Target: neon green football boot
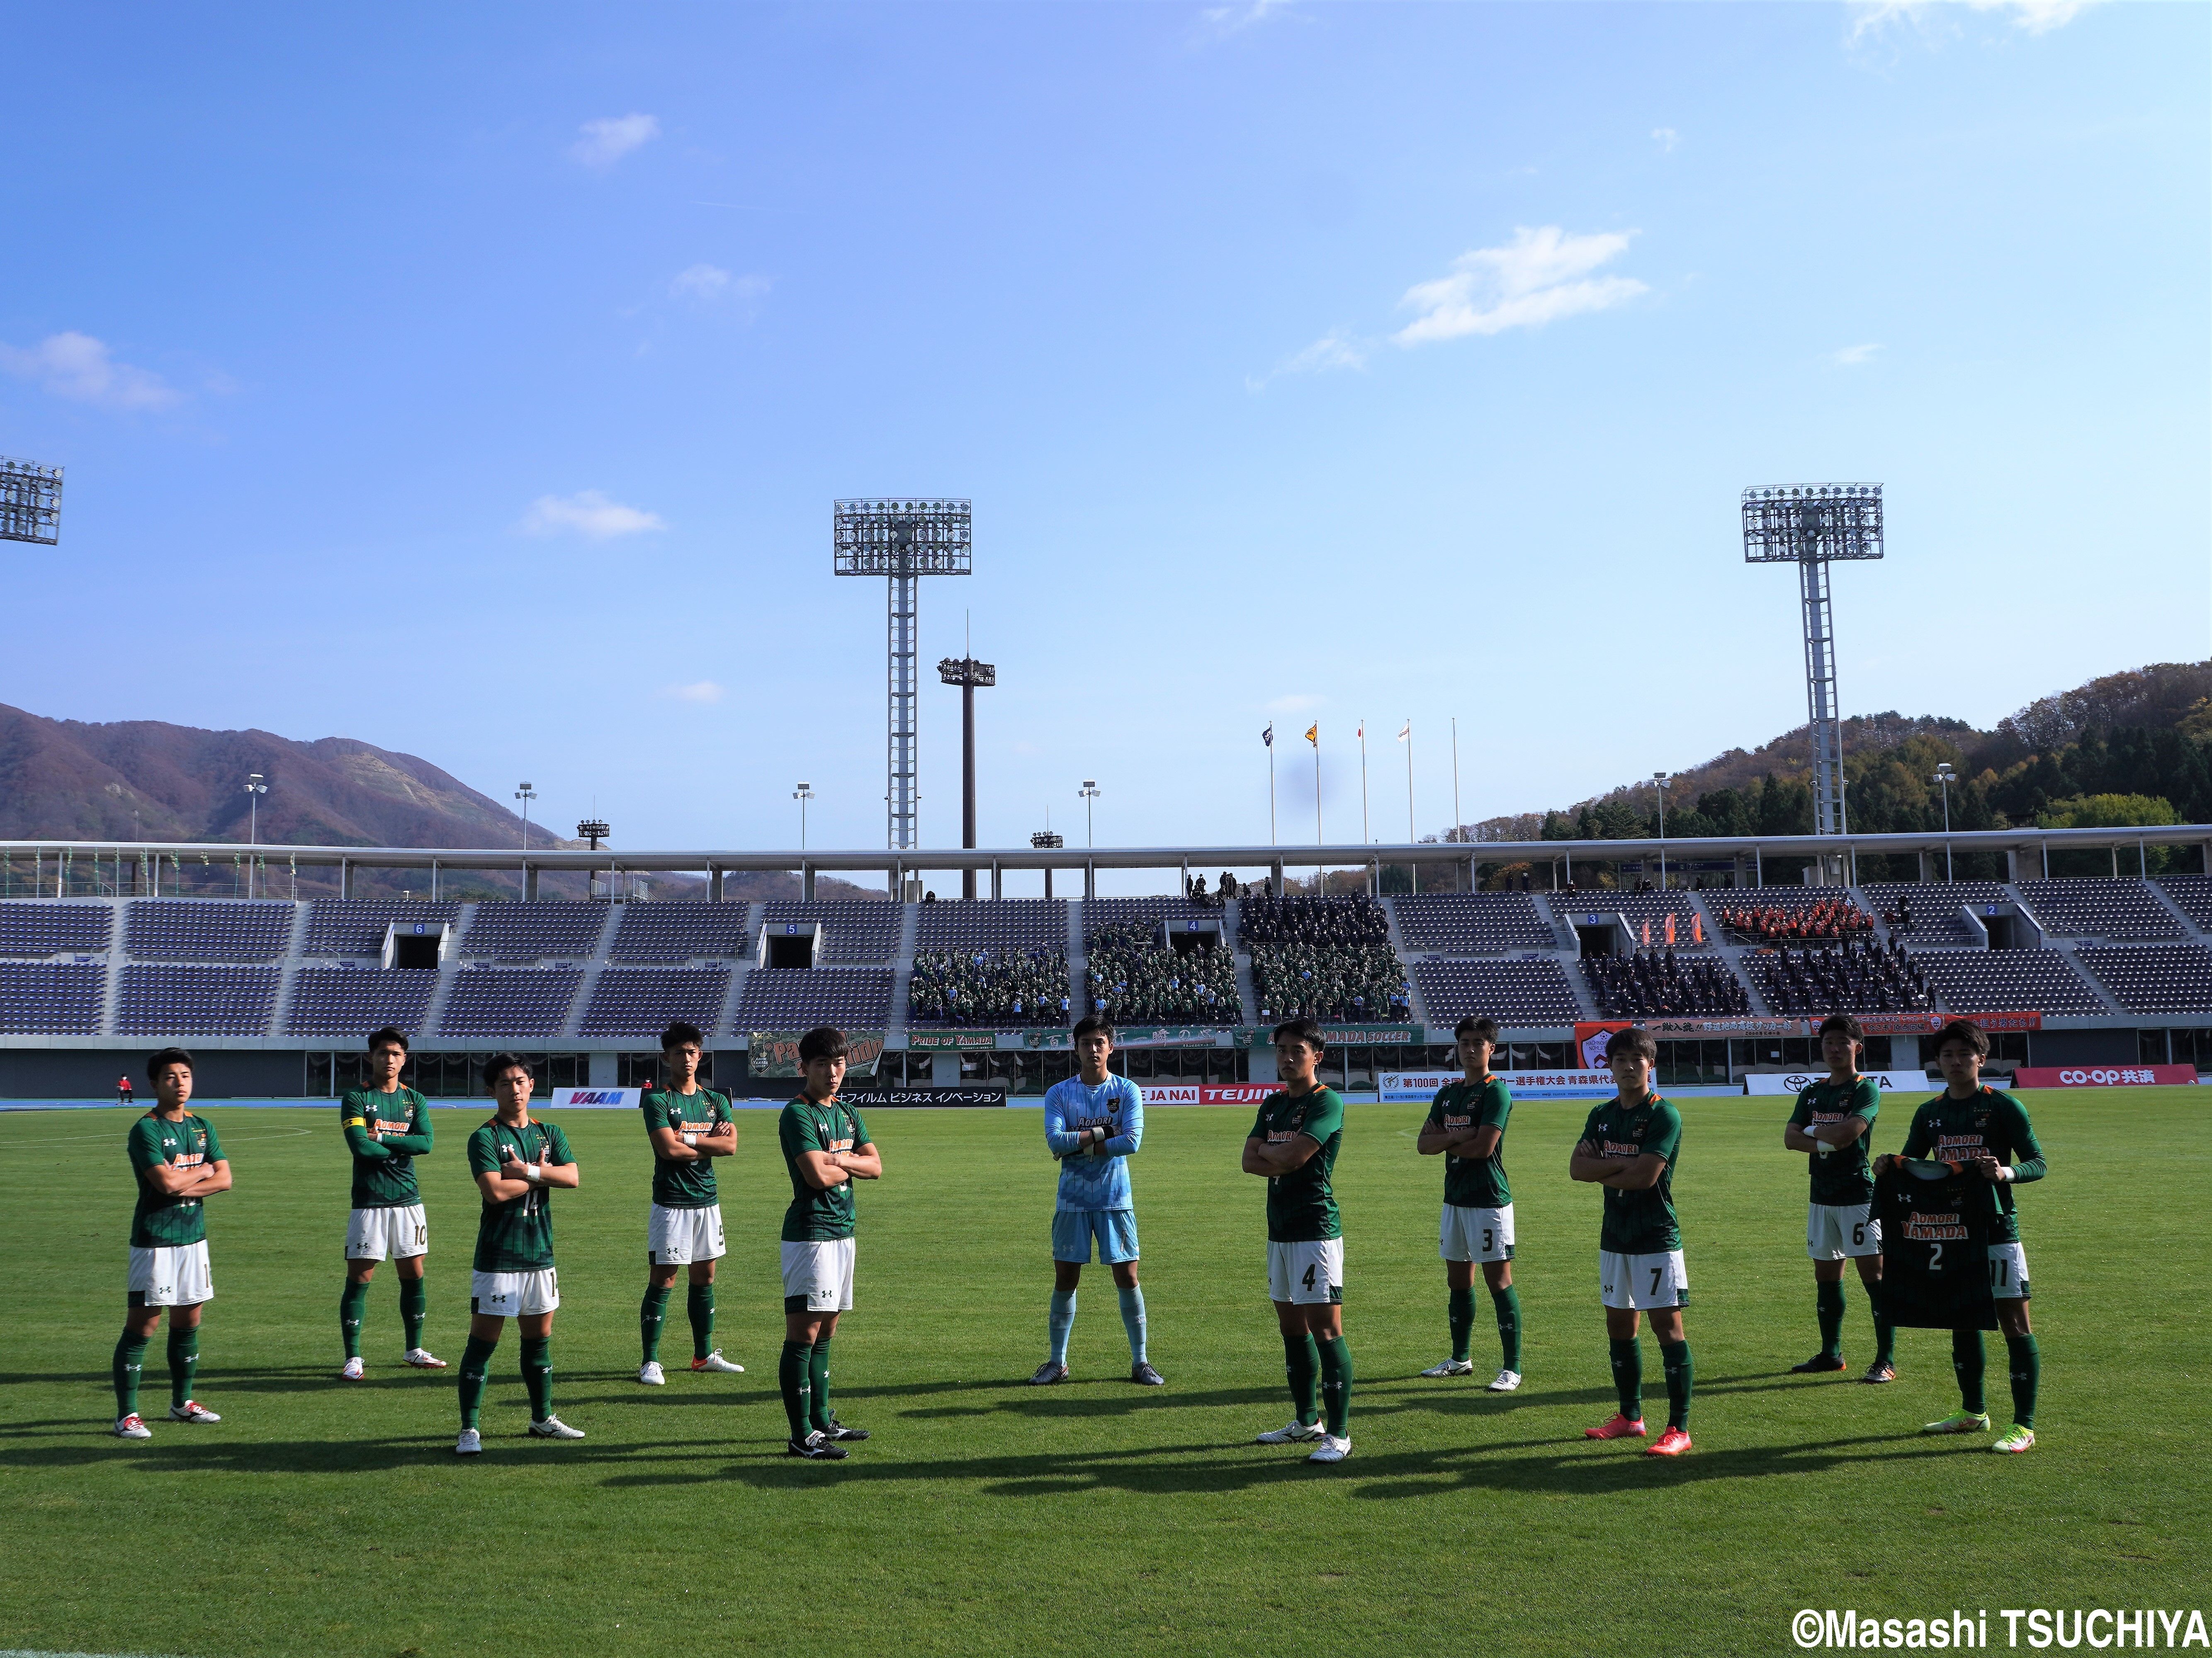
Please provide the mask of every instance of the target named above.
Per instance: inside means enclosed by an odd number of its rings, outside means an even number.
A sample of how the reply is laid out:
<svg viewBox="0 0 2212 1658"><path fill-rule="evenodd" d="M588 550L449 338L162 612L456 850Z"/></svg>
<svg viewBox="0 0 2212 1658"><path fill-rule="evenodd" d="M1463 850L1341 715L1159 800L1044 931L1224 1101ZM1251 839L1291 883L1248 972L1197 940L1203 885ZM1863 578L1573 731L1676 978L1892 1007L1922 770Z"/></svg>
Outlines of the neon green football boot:
<svg viewBox="0 0 2212 1658"><path fill-rule="evenodd" d="M1954 1435L1987 1431L1992 1426L1987 1412L1971 1412L1962 1409L1942 1419L1924 1424L1922 1432L1930 1435Z"/></svg>
<svg viewBox="0 0 2212 1658"><path fill-rule="evenodd" d="M2031 1429L2015 1423L2006 1434L1993 1442L1990 1448L1993 1451L2011 1454L2023 1453L2033 1448L2036 1442L2034 1431Z"/></svg>

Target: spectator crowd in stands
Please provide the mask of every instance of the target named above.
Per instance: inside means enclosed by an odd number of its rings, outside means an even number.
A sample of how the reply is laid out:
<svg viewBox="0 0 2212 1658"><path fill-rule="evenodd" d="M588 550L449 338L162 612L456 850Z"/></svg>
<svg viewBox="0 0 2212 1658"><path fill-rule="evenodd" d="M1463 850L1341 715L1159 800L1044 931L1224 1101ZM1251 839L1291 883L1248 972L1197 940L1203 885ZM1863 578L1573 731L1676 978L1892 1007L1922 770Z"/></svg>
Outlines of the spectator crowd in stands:
<svg viewBox="0 0 2212 1658"><path fill-rule="evenodd" d="M918 1023L963 1025L982 1029L1009 1029L1029 1025L1062 1024L1069 1022L1069 979L1065 953L1040 948L1028 950L916 950L908 996L909 1018Z"/></svg>
<svg viewBox="0 0 2212 1658"><path fill-rule="evenodd" d="M1587 956L1581 963L1583 974L1605 1017L1744 1015L1751 1011L1747 993L1724 962L1708 957L1678 957L1672 949L1638 950L1627 956Z"/></svg>
<svg viewBox="0 0 2212 1658"><path fill-rule="evenodd" d="M1808 905L1719 903L1715 906L1723 925L1745 938L1764 943L1780 944L1816 940L1834 941L1873 936L1874 920L1849 897L1823 898Z"/></svg>
<svg viewBox="0 0 2212 1658"><path fill-rule="evenodd" d="M1247 896L1240 910L1242 938L1252 953L1255 993L1263 1024L1302 1015L1332 1021L1402 1023L1411 1018L1410 992L1402 967L1389 945L1388 915L1380 902L1367 896L1273 897Z"/></svg>
<svg viewBox="0 0 2212 1658"><path fill-rule="evenodd" d="M1209 894L1203 873L1191 878L1186 886L1186 897L1195 908L1220 909L1238 898L1272 890L1272 878L1267 878L1261 885L1240 884L1231 872L1224 871L1220 874L1216 890Z"/></svg>
<svg viewBox="0 0 2212 1658"><path fill-rule="evenodd" d="M1894 1011L1931 1010L1934 998L1923 971L1899 944L1856 940L1835 947L1759 952L1746 957L1771 1008L1780 1016L1800 1017L1838 1011Z"/></svg>
<svg viewBox="0 0 2212 1658"><path fill-rule="evenodd" d="M1320 947L1388 943L1389 924L1385 909L1376 899L1362 895L1324 897L1253 895L1245 897L1241 910L1241 938L1247 945L1266 943L1294 943Z"/></svg>
<svg viewBox="0 0 2212 1658"><path fill-rule="evenodd" d="M1178 952L1163 945L1157 925L1134 921L1104 925L1088 935L1085 945L1091 1009L1119 1024L1237 1024L1242 1021L1233 953L1225 946Z"/></svg>

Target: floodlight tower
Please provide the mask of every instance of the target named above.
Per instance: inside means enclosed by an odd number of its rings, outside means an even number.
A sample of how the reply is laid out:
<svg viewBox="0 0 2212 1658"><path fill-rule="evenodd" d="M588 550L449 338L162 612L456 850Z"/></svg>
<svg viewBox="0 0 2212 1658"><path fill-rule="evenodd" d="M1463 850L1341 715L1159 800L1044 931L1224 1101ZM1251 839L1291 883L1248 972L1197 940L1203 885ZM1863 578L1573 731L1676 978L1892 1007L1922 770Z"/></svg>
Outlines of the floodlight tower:
<svg viewBox="0 0 2212 1658"><path fill-rule="evenodd" d="M977 846L974 695L975 689L995 686L995 665L968 657L941 659L939 666L941 683L963 689L963 847L972 850ZM963 900L975 898L975 871L970 866L963 872Z"/></svg>
<svg viewBox="0 0 2212 1658"><path fill-rule="evenodd" d="M918 726L917 664L918 580L924 575L966 575L971 573L971 512L969 500L902 498L840 500L834 502L833 536L834 566L836 575L889 578L888 646L887 791L888 846L895 851L918 847L917 771Z"/></svg>
<svg viewBox="0 0 2212 1658"><path fill-rule="evenodd" d="M1869 483L1747 488L1741 498L1746 562L1751 563L1796 562L1799 568L1813 771L1814 833L1824 835L1848 833L1840 726L1837 697L1828 564L1832 561L1878 560L1884 556L1881 485ZM1824 873L1838 860L1823 854Z"/></svg>
<svg viewBox="0 0 2212 1658"><path fill-rule="evenodd" d="M64 470L0 457L0 539L57 545Z"/></svg>

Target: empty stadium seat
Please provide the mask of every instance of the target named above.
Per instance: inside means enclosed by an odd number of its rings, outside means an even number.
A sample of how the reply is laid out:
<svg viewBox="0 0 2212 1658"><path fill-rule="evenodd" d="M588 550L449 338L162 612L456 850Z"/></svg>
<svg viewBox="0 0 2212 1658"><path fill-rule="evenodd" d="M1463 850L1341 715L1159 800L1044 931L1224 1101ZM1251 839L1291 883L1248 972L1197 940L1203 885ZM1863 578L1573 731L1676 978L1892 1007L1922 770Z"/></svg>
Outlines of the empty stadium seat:
<svg viewBox="0 0 2212 1658"><path fill-rule="evenodd" d="M1923 948L1977 945L1983 940L1966 924L1958 914L1962 908L1979 909L2011 902L2002 883L1986 881L1955 882L1887 883L1866 884L1862 889L1878 911L1884 926L1909 945Z"/></svg>
<svg viewBox="0 0 2212 1658"><path fill-rule="evenodd" d="M389 1024L413 1036L423 1029L428 1005L439 981L434 970L303 967L294 978L291 1002L283 1022L286 1035L362 1040L371 1031Z"/></svg>
<svg viewBox="0 0 2212 1658"><path fill-rule="evenodd" d="M1408 950L1455 955L1479 955L1533 948L1550 948L1557 943L1552 927L1531 895L1522 893L1455 893L1395 897L1391 902L1401 939Z"/></svg>
<svg viewBox="0 0 2212 1658"><path fill-rule="evenodd" d="M125 950L133 959L157 961L261 962L274 960L286 955L296 905L283 901L140 899L126 905Z"/></svg>
<svg viewBox="0 0 2212 1658"><path fill-rule="evenodd" d="M2094 1015L2106 1011L2103 1001L2059 951L2045 950L1911 950L1911 961L1923 975L1945 1011L1966 1013L2011 1011L2035 1011L2054 1015Z"/></svg>
<svg viewBox="0 0 2212 1658"><path fill-rule="evenodd" d="M2131 1013L2150 1015L2212 1013L2212 950L2199 944L2160 945L2084 945L2075 953L2121 1006Z"/></svg>
<svg viewBox="0 0 2212 1658"><path fill-rule="evenodd" d="M742 958L749 952L748 906L743 903L690 901L625 903L609 958L617 961L682 961L703 958Z"/></svg>
<svg viewBox="0 0 2212 1658"><path fill-rule="evenodd" d="M270 967L131 964L120 969L115 1029L117 1034L173 1038L217 1035L262 1035L269 1027L279 981L279 970Z"/></svg>
<svg viewBox="0 0 2212 1658"><path fill-rule="evenodd" d="M0 963L0 1033L13 1035L94 1035L100 1030L106 969L98 963L74 964L9 962Z"/></svg>
<svg viewBox="0 0 2212 1658"><path fill-rule="evenodd" d="M1570 1026L1583 1017L1571 987L1556 957L1528 960L1432 961L1416 963L1412 969L1431 1025L1448 1026L1469 1015L1489 1017L1505 1025L1522 1026Z"/></svg>
<svg viewBox="0 0 2212 1658"><path fill-rule="evenodd" d="M893 981L891 970L865 968L803 969L756 968L747 975L733 1023L738 1031L801 1029L820 1024L880 1027L888 1023Z"/></svg>
<svg viewBox="0 0 2212 1658"><path fill-rule="evenodd" d="M680 1020L696 1025L710 1036L716 1034L730 979L729 968L607 969L596 980L580 1028L582 1035L657 1038L671 1021Z"/></svg>
<svg viewBox="0 0 2212 1658"><path fill-rule="evenodd" d="M611 909L605 902L507 901L477 902L472 921L459 944L459 953L465 957L518 960L563 957L589 957L595 952Z"/></svg>
<svg viewBox="0 0 2212 1658"><path fill-rule="evenodd" d="M105 951L110 947L112 911L106 903L33 899L0 901L0 956L44 956L70 951Z"/></svg>
<svg viewBox="0 0 2212 1658"><path fill-rule="evenodd" d="M449 1037L501 1038L556 1035L564 1023L583 974L573 965L540 969L469 968L453 975L453 987L440 1019L439 1034Z"/></svg>
<svg viewBox="0 0 2212 1658"><path fill-rule="evenodd" d="M2205 875L2181 875L2156 878L2158 884L2166 896L2201 930L2212 931L2212 878Z"/></svg>
<svg viewBox="0 0 2212 1658"><path fill-rule="evenodd" d="M1024 899L939 902L920 906L917 910L916 950L999 950L1022 951L1037 949L1065 952L1067 941L1067 906L1060 900Z"/></svg>
<svg viewBox="0 0 2212 1658"><path fill-rule="evenodd" d="M820 961L846 963L886 963L897 954L903 926L903 907L889 902L849 901L779 901L767 904L763 919L772 931L785 923L819 922L823 935Z"/></svg>
<svg viewBox="0 0 2212 1658"><path fill-rule="evenodd" d="M2111 938L2180 938L2187 931L2139 878L2088 878L2021 882L2017 888L2027 907L2046 932L2064 936L2085 936Z"/></svg>
<svg viewBox="0 0 2212 1658"><path fill-rule="evenodd" d="M447 924L459 917L459 903L380 900L315 900L310 905L307 932L303 953L308 956L380 956L389 926L394 922Z"/></svg>
<svg viewBox="0 0 2212 1658"><path fill-rule="evenodd" d="M1600 890L1584 893L1547 895L1547 902L1553 914L1571 923L1584 915L1620 914L1626 920L1638 946L1666 947L1665 923L1670 914L1674 920L1676 931L1672 947L1680 950L1710 946L1714 922L1700 908L1693 893L1678 890L1641 892Z"/></svg>

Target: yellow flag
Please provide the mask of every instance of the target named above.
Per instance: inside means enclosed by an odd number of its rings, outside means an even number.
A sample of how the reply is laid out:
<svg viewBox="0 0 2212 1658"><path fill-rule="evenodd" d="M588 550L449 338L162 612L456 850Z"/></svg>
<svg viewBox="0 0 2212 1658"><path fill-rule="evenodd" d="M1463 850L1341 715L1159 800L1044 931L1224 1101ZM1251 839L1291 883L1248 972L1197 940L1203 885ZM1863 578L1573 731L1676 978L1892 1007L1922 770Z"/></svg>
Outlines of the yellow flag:
<svg viewBox="0 0 2212 1658"><path fill-rule="evenodd" d="M1317 732L1318 729L1317 721L1308 731L1305 734L1305 739L1317 747L1318 744Z"/></svg>

